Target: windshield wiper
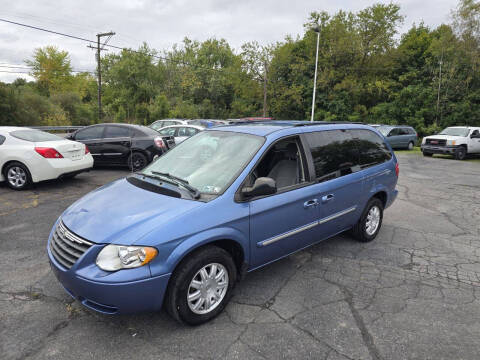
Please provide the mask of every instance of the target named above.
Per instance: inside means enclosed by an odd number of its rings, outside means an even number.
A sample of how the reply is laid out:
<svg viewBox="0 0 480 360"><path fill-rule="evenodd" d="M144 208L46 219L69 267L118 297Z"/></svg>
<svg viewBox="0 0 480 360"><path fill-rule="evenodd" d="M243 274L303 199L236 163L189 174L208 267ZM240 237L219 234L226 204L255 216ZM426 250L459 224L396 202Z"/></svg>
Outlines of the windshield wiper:
<svg viewBox="0 0 480 360"><path fill-rule="evenodd" d="M189 183L187 180L177 177L168 173L159 172L155 171L151 171L152 174L161 176L175 181L177 184L182 186L191 192L194 198L196 199L200 197L200 193L198 189L197 189L191 185Z"/></svg>

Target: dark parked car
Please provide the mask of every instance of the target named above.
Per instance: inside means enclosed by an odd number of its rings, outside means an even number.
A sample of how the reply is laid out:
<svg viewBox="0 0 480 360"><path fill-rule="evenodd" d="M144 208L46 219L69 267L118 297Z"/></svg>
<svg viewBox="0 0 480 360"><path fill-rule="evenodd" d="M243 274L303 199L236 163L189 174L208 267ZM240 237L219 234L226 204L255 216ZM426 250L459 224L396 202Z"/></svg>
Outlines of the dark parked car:
<svg viewBox="0 0 480 360"><path fill-rule="evenodd" d="M135 171L142 169L154 159L175 146L175 141L173 136L161 136L154 130L143 126L127 124L99 124L86 127L76 131L69 136L69 139L83 143L87 145L94 159L94 165L127 165L131 169Z"/></svg>
<svg viewBox="0 0 480 360"><path fill-rule="evenodd" d="M411 151L417 142L418 138L417 132L412 127L408 126L387 125L383 125L375 128L383 134L388 142L392 148L405 148Z"/></svg>

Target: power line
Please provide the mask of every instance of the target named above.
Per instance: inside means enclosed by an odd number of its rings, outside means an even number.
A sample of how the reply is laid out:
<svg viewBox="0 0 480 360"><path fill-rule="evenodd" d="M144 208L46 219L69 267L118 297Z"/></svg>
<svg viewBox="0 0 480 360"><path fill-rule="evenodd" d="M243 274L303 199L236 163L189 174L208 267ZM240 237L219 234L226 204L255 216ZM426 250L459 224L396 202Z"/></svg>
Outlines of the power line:
<svg viewBox="0 0 480 360"><path fill-rule="evenodd" d="M6 65L0 64L0 68L7 68L18 69L33 70L33 67L26 66L22 65L9 65L11 64ZM95 72L94 71L86 70L76 70L72 69L71 72L76 73L84 73L95 74Z"/></svg>
<svg viewBox="0 0 480 360"><path fill-rule="evenodd" d="M24 27L30 28L36 30L54 34L90 43L91 44L95 44L95 41L81 37L73 35L47 29L40 27L17 22L5 19L0 18L0 21ZM159 56L154 54L147 54L151 57L185 66L189 66L198 69L209 71L222 71L228 73L239 73L239 71L229 71L222 68L209 68L197 65L192 64L182 61L176 60L171 58ZM127 51L140 54L145 54L139 51L109 44L105 43L101 44L100 45L124 51Z"/></svg>

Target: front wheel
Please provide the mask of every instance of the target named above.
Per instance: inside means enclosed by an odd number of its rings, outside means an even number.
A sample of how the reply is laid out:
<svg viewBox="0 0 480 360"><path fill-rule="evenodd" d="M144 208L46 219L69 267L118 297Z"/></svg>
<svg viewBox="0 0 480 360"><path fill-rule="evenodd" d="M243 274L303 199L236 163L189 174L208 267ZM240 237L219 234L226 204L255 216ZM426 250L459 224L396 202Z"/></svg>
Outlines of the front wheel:
<svg viewBox="0 0 480 360"><path fill-rule="evenodd" d="M360 219L357 223L352 230L354 236L358 241L363 242L369 242L375 239L379 232L382 224L384 207L382 201L377 198L373 198L369 200Z"/></svg>
<svg viewBox="0 0 480 360"><path fill-rule="evenodd" d="M455 155L454 153L455 159L460 160L464 160L466 158L467 152L465 148L466 147L460 146L462 147L458 147L455 151Z"/></svg>
<svg viewBox="0 0 480 360"><path fill-rule="evenodd" d="M408 145L408 150L413 150L414 146L414 143L413 142L409 142Z"/></svg>
<svg viewBox="0 0 480 360"><path fill-rule="evenodd" d="M168 288L165 301L165 306L168 313L179 322L183 322L192 325L198 325L206 322L217 316L225 307L229 300L236 281L237 273L235 264L229 253L223 249L215 246L209 246L199 250L182 262L172 276Z"/></svg>

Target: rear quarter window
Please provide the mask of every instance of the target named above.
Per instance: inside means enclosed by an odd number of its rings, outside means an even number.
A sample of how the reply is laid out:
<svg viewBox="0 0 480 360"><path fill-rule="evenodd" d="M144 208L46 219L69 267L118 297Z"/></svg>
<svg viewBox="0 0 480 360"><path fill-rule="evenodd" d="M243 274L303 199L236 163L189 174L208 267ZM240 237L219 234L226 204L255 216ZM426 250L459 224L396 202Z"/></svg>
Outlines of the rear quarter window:
<svg viewBox="0 0 480 360"><path fill-rule="evenodd" d="M6 138L4 137L6 136L0 135L0 145L2 145L5 141Z"/></svg>
<svg viewBox="0 0 480 360"><path fill-rule="evenodd" d="M45 132L37 130L33 130L29 129L27 130L17 130L10 132L10 135L21 140L32 142L54 141L65 140L59 136Z"/></svg>

